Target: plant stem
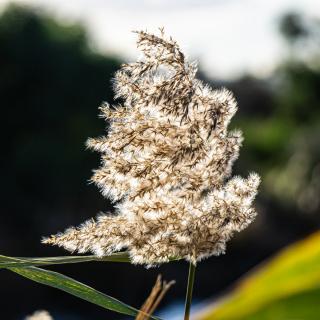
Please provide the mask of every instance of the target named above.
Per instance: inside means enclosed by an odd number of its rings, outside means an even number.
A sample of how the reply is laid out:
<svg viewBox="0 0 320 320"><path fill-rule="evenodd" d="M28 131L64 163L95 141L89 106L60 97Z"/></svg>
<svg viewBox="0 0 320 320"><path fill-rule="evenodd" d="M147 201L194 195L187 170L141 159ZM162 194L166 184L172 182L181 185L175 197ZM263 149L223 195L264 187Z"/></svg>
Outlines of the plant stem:
<svg viewBox="0 0 320 320"><path fill-rule="evenodd" d="M196 266L194 263L190 262L189 264L189 268L188 281L186 297L185 304L185 309L184 320L189 320L190 316L190 311L192 299L192 295L194 282Z"/></svg>

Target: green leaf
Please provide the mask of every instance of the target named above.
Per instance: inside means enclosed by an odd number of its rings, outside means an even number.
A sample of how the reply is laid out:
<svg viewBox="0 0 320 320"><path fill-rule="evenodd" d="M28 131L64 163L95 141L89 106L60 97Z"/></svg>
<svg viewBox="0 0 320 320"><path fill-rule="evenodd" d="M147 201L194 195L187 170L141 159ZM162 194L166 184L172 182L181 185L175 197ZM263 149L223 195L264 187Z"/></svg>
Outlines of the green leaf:
<svg viewBox="0 0 320 320"><path fill-rule="evenodd" d="M94 261L101 262L114 262L131 263L130 257L127 252L117 252L119 253L114 253L109 256L99 257L93 255L81 256L69 256L47 257L37 257L33 258L21 257L11 257L0 255L0 268L22 267L37 266L43 266L59 264L63 264L78 263ZM169 261L174 261L179 260L179 258L173 258Z"/></svg>
<svg viewBox="0 0 320 320"><path fill-rule="evenodd" d="M107 262L124 262L131 263L130 258L127 252L122 252L118 253L115 253L109 256L103 257L98 257L93 255L83 256L72 256L50 257L33 258L17 257L9 257L0 255L0 268L20 267L33 266L41 266L59 264L79 263L84 262L94 261Z"/></svg>
<svg viewBox="0 0 320 320"><path fill-rule="evenodd" d="M0 255L0 268L6 268L20 275L36 282L56 288L95 304L107 309L115 311L124 314L134 316L140 311L116 299L98 291L90 287L71 278L56 272L38 268L33 266L60 264L75 263L93 261L122 262L130 262L128 253L124 252L122 253L116 253L109 256L100 258L96 256L73 256L55 257L39 258L9 257ZM159 319L159 318L151 316L151 319Z"/></svg>
<svg viewBox="0 0 320 320"><path fill-rule="evenodd" d="M290 319L299 319L318 320L320 312L320 232L317 232L308 238L286 248L268 262L263 264L237 284L233 292L205 310L195 319L208 320L215 319L213 320L231 319L235 320Z"/></svg>
<svg viewBox="0 0 320 320"><path fill-rule="evenodd" d="M136 309L116 299L94 289L69 277L56 272L51 271L35 267L27 267L21 268L10 268L8 269L24 277L39 283L53 287L59 289L77 297L90 302L94 304L113 311L131 316L135 316L140 312ZM160 319L155 317L151 317L151 319Z"/></svg>
<svg viewBox="0 0 320 320"><path fill-rule="evenodd" d="M316 289L314 290L309 290L296 294L276 300L269 304L267 304L251 314L245 319L256 320L271 320L275 319L288 320L318 320L320 312L319 302L320 296L320 289Z"/></svg>

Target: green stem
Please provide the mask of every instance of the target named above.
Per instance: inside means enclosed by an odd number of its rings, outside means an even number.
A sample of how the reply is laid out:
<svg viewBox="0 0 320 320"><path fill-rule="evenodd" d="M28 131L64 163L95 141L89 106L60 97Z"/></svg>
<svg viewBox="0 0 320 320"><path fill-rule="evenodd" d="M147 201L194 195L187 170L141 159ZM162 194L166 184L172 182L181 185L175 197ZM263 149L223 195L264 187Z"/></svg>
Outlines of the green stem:
<svg viewBox="0 0 320 320"><path fill-rule="evenodd" d="M190 311L192 299L192 295L194 282L196 266L194 263L190 262L189 264L189 268L188 281L186 297L185 304L185 309L184 320L189 320L190 316Z"/></svg>

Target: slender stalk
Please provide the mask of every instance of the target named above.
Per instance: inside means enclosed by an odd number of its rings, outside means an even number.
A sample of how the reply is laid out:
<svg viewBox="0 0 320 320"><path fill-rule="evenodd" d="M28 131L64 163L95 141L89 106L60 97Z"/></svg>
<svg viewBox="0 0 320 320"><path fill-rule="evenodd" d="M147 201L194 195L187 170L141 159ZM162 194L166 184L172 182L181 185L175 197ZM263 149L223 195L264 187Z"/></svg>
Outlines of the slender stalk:
<svg viewBox="0 0 320 320"><path fill-rule="evenodd" d="M190 312L192 299L192 295L194 282L196 266L194 263L190 262L189 267L188 281L186 297L185 304L185 309L184 320L189 320L190 316Z"/></svg>

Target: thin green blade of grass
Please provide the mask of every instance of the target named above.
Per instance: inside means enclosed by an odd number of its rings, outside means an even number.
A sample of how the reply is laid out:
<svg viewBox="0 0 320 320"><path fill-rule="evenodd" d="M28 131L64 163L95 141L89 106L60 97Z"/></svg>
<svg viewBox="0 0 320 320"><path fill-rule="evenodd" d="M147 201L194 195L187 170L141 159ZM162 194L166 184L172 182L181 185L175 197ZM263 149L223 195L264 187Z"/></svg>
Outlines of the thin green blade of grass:
<svg viewBox="0 0 320 320"><path fill-rule="evenodd" d="M114 298L96 290L84 284L62 274L56 272L35 267L26 267L22 268L9 268L7 269L33 281L64 291L70 294L104 308L110 310L123 314L131 316L136 316L140 312L136 309ZM151 319L159 320L159 318L154 317L150 316Z"/></svg>
<svg viewBox="0 0 320 320"><path fill-rule="evenodd" d="M9 257L0 255L0 268L22 267L35 266L41 266L59 264L79 263L86 262L94 261L107 262L118 262L131 263L130 258L127 252L121 252L119 253L115 253L109 256L103 257L98 257L93 255L83 256L69 256L47 257L40 257L31 258L23 257Z"/></svg>
<svg viewBox="0 0 320 320"><path fill-rule="evenodd" d="M38 266L42 266L62 264L80 263L87 262L97 261L98 262L112 262L131 263L130 257L127 252L119 252L113 254L109 256L99 257L93 255L79 256L68 256L46 257L35 257L31 258L25 257L11 257L0 255L0 268L10 268L14 267L16 268L21 267ZM172 258L171 261L180 260L177 258Z"/></svg>

